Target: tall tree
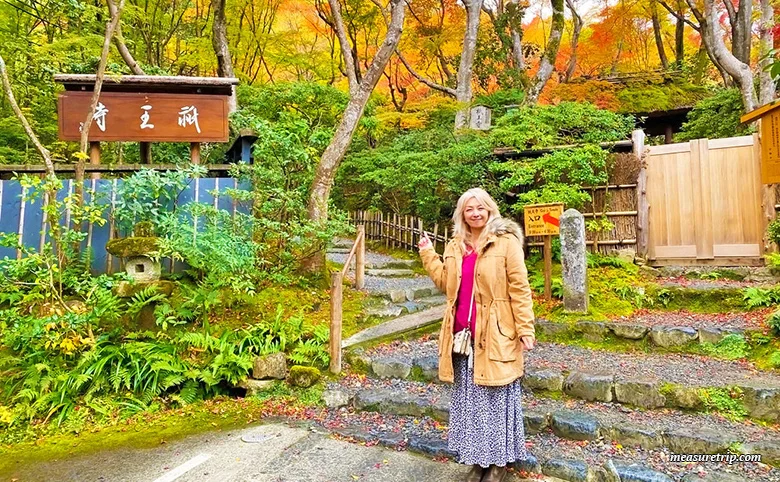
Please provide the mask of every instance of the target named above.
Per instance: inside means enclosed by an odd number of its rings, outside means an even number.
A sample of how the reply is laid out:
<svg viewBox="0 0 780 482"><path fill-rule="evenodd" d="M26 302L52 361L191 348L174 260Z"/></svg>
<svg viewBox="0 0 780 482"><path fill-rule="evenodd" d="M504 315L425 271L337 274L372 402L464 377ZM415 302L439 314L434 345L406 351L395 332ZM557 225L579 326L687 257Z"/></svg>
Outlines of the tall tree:
<svg viewBox="0 0 780 482"><path fill-rule="evenodd" d="M570 47L571 52L564 77L564 82L569 82L574 74L577 62L577 48L583 25L583 22L581 17L576 10L576 7L573 0L566 0L566 4L572 15L573 26Z"/></svg>
<svg viewBox="0 0 780 482"><path fill-rule="evenodd" d="M666 70L669 66L668 58L667 58L663 41L661 29L661 24L656 1L652 0L650 6L654 37L660 61L663 69Z"/></svg>
<svg viewBox="0 0 780 482"><path fill-rule="evenodd" d="M425 85L453 97L460 103L461 107L456 115L455 124L456 129L465 128L469 122L470 105L473 96L472 83L474 57L476 53L477 37L483 5L483 0L461 0L466 11L466 21L459 65L456 77L456 87L453 89L430 80L421 75L413 68L399 50L398 55L402 62L412 75Z"/></svg>
<svg viewBox="0 0 780 482"><path fill-rule="evenodd" d="M531 83L524 100L525 104L535 104L538 100L540 93L550 78L554 69L565 23L564 18L564 0L551 0L553 12L550 32L547 44L541 58L539 67Z"/></svg>
<svg viewBox="0 0 780 482"><path fill-rule="evenodd" d="M308 213L311 220L323 223L328 219L328 201L336 172L350 144L369 98L381 76L390 58L397 47L401 37L405 14L405 5L403 0L390 0L389 6L390 10L389 20L384 40L359 82L354 67L352 47L347 38L339 0L329 0L331 13L347 71L349 86L349 101L339 124L330 143L324 151L316 170L311 189L308 205ZM317 270L324 265L324 253L320 252L316 257L311 259L308 268Z"/></svg>
<svg viewBox="0 0 780 482"><path fill-rule="evenodd" d="M226 0L212 0L212 7L214 14L214 18L212 28L212 43L217 59L217 70L218 76L230 78L235 77L232 59L229 48L227 33L227 25L225 13ZM229 112L235 112L237 108L237 104L235 87L232 87L232 94L229 99L228 108Z"/></svg>

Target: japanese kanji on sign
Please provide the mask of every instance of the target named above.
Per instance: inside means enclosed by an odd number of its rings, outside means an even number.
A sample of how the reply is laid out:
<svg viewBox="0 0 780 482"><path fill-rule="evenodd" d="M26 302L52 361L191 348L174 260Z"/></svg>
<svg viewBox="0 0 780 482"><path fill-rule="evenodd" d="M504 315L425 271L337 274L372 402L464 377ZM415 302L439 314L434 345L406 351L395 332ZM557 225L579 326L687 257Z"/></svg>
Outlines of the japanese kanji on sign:
<svg viewBox="0 0 780 482"><path fill-rule="evenodd" d="M563 212L564 205L560 203L529 205L524 207L524 227L526 236L543 236L544 240L544 266L545 284L544 291L546 300L551 300L551 275L552 267L551 244L552 236L556 236L560 234L559 224L559 220Z"/></svg>
<svg viewBox="0 0 780 482"><path fill-rule="evenodd" d="M526 236L552 236L559 235L559 220L563 212L563 204L559 203L549 204L530 205L524 207L525 230Z"/></svg>

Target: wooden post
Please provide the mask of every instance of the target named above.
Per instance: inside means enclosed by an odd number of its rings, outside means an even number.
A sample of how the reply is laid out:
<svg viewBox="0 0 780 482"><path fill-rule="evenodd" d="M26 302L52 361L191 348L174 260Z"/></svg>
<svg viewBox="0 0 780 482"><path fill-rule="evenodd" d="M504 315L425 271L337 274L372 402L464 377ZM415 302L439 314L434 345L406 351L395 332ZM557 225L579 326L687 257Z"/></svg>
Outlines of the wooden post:
<svg viewBox="0 0 780 482"><path fill-rule="evenodd" d="M544 239L544 296L546 301L550 301L552 297L551 288L552 257L551 248L552 250L552 236L547 235L543 237Z"/></svg>
<svg viewBox="0 0 780 482"><path fill-rule="evenodd" d="M760 251L761 255L772 252L776 252L777 248L768 236L767 229L768 225L775 219L776 215L775 205L777 204L776 187L774 184L762 184L761 191L762 217L761 219L762 239L762 243ZM760 165L762 152L761 145L761 138L760 133L755 133L753 136L754 147L753 148L754 161L758 166L757 172L761 171ZM759 126L763 121L759 120Z"/></svg>
<svg viewBox="0 0 780 482"><path fill-rule="evenodd" d="M358 226L358 245L356 251L356 262L355 281L357 290L362 290L365 285L365 264L366 266L365 257L366 248L365 231L365 226Z"/></svg>
<svg viewBox="0 0 780 482"><path fill-rule="evenodd" d="M191 142L190 148L191 162L194 164L201 164L201 146L199 142Z"/></svg>
<svg viewBox="0 0 780 482"><path fill-rule="evenodd" d="M637 201L638 205L637 210L637 255L646 259L648 254L649 234L649 207L647 193L647 170L644 141L645 141L645 133L640 129L632 131L633 151L634 155L639 159L640 165L640 169L637 181Z"/></svg>
<svg viewBox="0 0 780 482"><path fill-rule="evenodd" d="M382 235L384 239L385 243L385 248L388 249L389 247L389 226L387 225L389 221L384 219L384 213L382 213Z"/></svg>
<svg viewBox="0 0 780 482"><path fill-rule="evenodd" d="M410 234L409 223L410 225L409 217L410 216L406 215L404 217L404 247L408 250L410 247Z"/></svg>
<svg viewBox="0 0 780 482"><path fill-rule="evenodd" d="M435 251L437 247L438 227L438 223L435 223L434 227L433 236L433 245Z"/></svg>
<svg viewBox="0 0 780 482"><path fill-rule="evenodd" d="M100 165L101 150L100 142L91 141L90 144L90 153L89 151L90 163L92 165ZM95 172L90 175L91 179L100 179L100 173Z"/></svg>
<svg viewBox="0 0 780 482"><path fill-rule="evenodd" d="M331 273L331 317L329 342L330 362L329 368L332 374L340 374L342 366L341 359L342 312L343 293L342 288L342 277L341 272Z"/></svg>
<svg viewBox="0 0 780 482"><path fill-rule="evenodd" d="M152 156L151 143L147 142L140 142L140 157L141 163L150 164L152 161Z"/></svg>
<svg viewBox="0 0 780 482"><path fill-rule="evenodd" d="M448 241L448 226L445 226L444 239L444 244L446 247L446 245Z"/></svg>

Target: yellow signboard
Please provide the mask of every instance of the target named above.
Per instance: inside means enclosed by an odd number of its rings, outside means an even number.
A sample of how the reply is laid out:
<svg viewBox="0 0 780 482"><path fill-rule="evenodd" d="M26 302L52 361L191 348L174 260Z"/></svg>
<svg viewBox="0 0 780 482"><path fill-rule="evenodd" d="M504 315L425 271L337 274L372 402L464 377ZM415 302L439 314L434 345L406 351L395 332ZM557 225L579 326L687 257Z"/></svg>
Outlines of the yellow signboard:
<svg viewBox="0 0 780 482"><path fill-rule="evenodd" d="M563 204L558 203L550 204L529 205L524 207L525 231L526 236L554 236L559 234L559 220L563 212Z"/></svg>

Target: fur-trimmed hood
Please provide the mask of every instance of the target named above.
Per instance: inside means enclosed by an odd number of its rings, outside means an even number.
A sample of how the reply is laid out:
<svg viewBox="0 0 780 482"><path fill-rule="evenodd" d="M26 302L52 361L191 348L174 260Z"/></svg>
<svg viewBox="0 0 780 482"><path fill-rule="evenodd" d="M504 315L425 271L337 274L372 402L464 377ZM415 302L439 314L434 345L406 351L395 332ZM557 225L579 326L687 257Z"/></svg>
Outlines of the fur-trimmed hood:
<svg viewBox="0 0 780 482"><path fill-rule="evenodd" d="M512 220L507 218L500 217L492 220L486 227L490 236L491 235L500 236L506 234L513 234L523 245L524 239L523 231L519 224Z"/></svg>

